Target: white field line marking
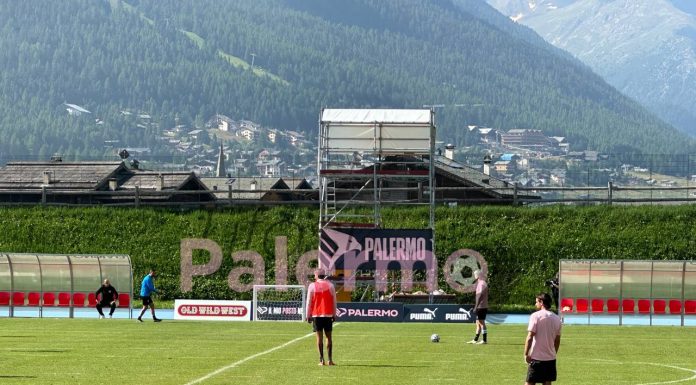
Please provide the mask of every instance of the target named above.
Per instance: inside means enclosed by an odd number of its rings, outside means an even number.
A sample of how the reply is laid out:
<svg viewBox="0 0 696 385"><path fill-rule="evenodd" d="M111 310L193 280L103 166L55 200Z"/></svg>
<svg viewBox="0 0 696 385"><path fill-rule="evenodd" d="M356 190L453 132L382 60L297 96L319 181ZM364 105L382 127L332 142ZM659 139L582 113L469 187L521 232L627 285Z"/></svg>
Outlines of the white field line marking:
<svg viewBox="0 0 696 385"><path fill-rule="evenodd" d="M696 370L669 365L653 363L647 363L637 362L637 364L644 364L656 366L660 366L675 369L690 372L694 374L691 377L679 380L668 381L662 382L657 382L637 384L638 385L654 385L671 384L683 382L692 380L696 378Z"/></svg>
<svg viewBox="0 0 696 385"><path fill-rule="evenodd" d="M661 382L656 382L636 384L637 385L659 385L679 383L696 379L696 370L670 365L656 363L646 362L623 362L614 360L602 359L593 359L590 361L597 361L609 363L614 363L623 365L626 364L631 364L646 365L659 366L679 370L693 373L693 376L684 379L676 380Z"/></svg>
<svg viewBox="0 0 696 385"><path fill-rule="evenodd" d="M200 383L217 375L223 372L238 366L246 362L275 351L283 348L296 342L311 336L313 336L316 334L313 332L294 339L290 341L267 350L247 357L245 358L218 369L204 376L187 383L186 385L191 385L195 384Z"/></svg>

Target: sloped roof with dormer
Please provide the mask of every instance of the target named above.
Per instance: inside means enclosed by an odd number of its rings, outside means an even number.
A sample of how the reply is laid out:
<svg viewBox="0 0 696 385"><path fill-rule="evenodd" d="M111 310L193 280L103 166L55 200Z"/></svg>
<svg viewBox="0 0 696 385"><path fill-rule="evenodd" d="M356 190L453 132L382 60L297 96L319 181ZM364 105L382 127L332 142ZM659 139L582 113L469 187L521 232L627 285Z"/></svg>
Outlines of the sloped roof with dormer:
<svg viewBox="0 0 696 385"><path fill-rule="evenodd" d="M162 172L141 170L127 167L123 161L102 161L72 162L51 161L47 162L10 162L0 170L0 191L4 194L13 194L14 199L24 199L27 203L33 199L20 197L37 197L31 191L50 189L55 198L57 192L66 198L62 201L71 202L82 197L89 197L86 201L104 201L112 199L132 199L127 195L120 195L116 192L111 196L104 193L112 190L121 191L131 191L137 188L144 192L152 191L147 199L159 201L164 200L179 200L179 196L175 196L173 192L182 190L184 195L189 191L201 191L205 194L194 193L198 200L209 201L214 199L214 195L206 189L197 176L191 172ZM184 200L190 201L191 197L183 197ZM96 196L93 192L100 192ZM115 186L110 182L115 181ZM165 194L158 192L163 190Z"/></svg>
<svg viewBox="0 0 696 385"><path fill-rule="evenodd" d="M448 177L464 186L481 187L494 188L485 192L495 198L509 198L513 193L509 190L511 185L507 182L486 174L474 168L457 162L442 156L436 156L435 163L436 173L442 175L448 175ZM519 198L534 199L540 199L540 196L532 194L519 194Z"/></svg>
<svg viewBox="0 0 696 385"><path fill-rule="evenodd" d="M194 173L190 172L167 172L147 171L133 170L120 185L118 189L135 189L136 186L141 189L152 190L182 190L185 185L191 180L196 178ZM200 190L205 188L202 184Z"/></svg>
<svg viewBox="0 0 696 385"><path fill-rule="evenodd" d="M464 186L493 187L504 189L509 187L508 183L486 174L474 168L457 162L442 156L437 156L435 159L435 163L436 173L447 174L453 179L458 181ZM492 190L498 192L496 193L502 195L502 191Z"/></svg>
<svg viewBox="0 0 696 385"><path fill-rule="evenodd" d="M304 178L253 177L202 177L201 182L219 199L228 199L244 201L274 201L317 200L317 190Z"/></svg>
<svg viewBox="0 0 696 385"><path fill-rule="evenodd" d="M8 162L5 167L0 168L0 189L16 189L20 190L39 189L43 187L50 187L56 189L83 190L96 190L108 183L109 178L116 178L121 174L128 171L123 162L106 161L80 162L45 161L27 162ZM44 174L49 174L49 184L45 185Z"/></svg>
<svg viewBox="0 0 696 385"><path fill-rule="evenodd" d="M214 193L217 198L228 198L240 200L260 200L265 198L271 193L267 190L275 189L290 190L287 184L281 178L247 177L234 177L230 178L224 177L205 177L200 180L206 187ZM230 197L230 190L234 190L233 191Z"/></svg>
<svg viewBox="0 0 696 385"><path fill-rule="evenodd" d="M122 191L135 190L137 187L141 193L147 193L149 198L155 200L162 200L175 199L184 195L191 196L190 191L201 191L201 193L194 193L198 200L209 201L215 199L215 194L209 190L193 172L165 172L136 170L132 170L120 184L117 189ZM176 192L181 192L181 194L176 194Z"/></svg>
<svg viewBox="0 0 696 385"><path fill-rule="evenodd" d="M282 181L283 180L290 189L303 190L310 190L314 189L308 181L304 178L281 177Z"/></svg>

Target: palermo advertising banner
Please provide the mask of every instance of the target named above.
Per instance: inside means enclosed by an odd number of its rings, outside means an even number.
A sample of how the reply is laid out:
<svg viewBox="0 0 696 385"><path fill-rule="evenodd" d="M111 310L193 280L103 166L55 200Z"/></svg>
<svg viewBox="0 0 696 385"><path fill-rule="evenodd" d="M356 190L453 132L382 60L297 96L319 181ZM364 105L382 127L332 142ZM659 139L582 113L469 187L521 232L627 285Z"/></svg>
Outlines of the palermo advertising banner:
<svg viewBox="0 0 696 385"><path fill-rule="evenodd" d="M390 303L378 302L374 303L364 302L358 302L354 303L337 303L337 321L358 322L403 322L403 304L399 303Z"/></svg>
<svg viewBox="0 0 696 385"><path fill-rule="evenodd" d="M251 301L227 301L175 299L174 319L181 320L203 320L226 321L251 321Z"/></svg>
<svg viewBox="0 0 696 385"><path fill-rule="evenodd" d="M436 267L432 244L433 232L429 229L424 230L402 229L379 229L348 228L344 229L322 229L320 239L319 261L320 265L332 271L337 268L351 270L407 270L420 269L428 271Z"/></svg>

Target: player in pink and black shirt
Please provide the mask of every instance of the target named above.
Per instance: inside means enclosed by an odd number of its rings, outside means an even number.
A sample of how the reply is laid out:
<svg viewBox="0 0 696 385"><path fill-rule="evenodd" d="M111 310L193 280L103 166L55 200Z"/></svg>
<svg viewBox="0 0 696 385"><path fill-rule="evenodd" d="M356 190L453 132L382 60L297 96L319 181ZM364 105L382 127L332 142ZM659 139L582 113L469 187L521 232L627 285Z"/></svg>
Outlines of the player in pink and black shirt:
<svg viewBox="0 0 696 385"><path fill-rule="evenodd" d="M487 344L487 330L485 321L486 319L488 308L488 285L484 275L479 269L474 272L474 277L476 280L476 290L475 305L473 310L476 315L476 333L474 339L468 342L468 344ZM478 341L482 333L483 337L482 340Z"/></svg>
<svg viewBox="0 0 696 385"><path fill-rule="evenodd" d="M526 385L533 385L539 383L546 385L551 385L551 381L556 381L557 377L556 364L556 356L560 346L562 321L559 316L550 311L551 305L551 296L546 293L540 293L536 298L535 306L539 310L530 316L528 328L528 334L525 342L524 353L524 358L528 366Z"/></svg>

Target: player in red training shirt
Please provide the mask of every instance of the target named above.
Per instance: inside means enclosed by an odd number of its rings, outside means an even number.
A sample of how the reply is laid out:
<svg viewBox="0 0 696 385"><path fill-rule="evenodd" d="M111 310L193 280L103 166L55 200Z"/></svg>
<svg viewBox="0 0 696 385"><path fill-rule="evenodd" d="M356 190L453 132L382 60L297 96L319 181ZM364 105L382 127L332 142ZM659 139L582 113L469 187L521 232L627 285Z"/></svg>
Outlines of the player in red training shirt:
<svg viewBox="0 0 696 385"><path fill-rule="evenodd" d="M306 312L307 316L307 321L313 325L313 329L316 334L317 343L320 359L319 365L326 365L324 358L324 335L326 335L326 343L328 354L328 365L332 366L335 365L332 358L332 326L336 316L336 294L334 286L331 282L327 280L327 273L318 268L315 272L315 282L310 284L308 288Z"/></svg>

